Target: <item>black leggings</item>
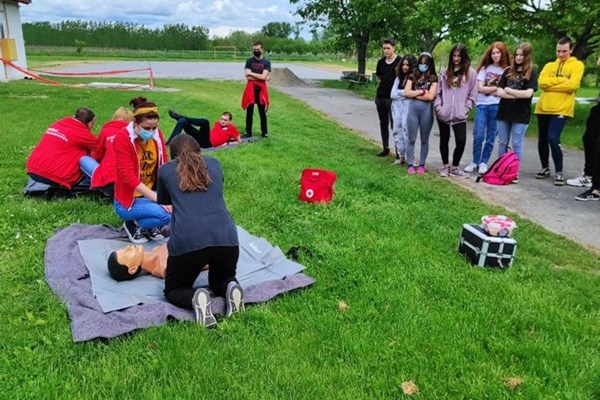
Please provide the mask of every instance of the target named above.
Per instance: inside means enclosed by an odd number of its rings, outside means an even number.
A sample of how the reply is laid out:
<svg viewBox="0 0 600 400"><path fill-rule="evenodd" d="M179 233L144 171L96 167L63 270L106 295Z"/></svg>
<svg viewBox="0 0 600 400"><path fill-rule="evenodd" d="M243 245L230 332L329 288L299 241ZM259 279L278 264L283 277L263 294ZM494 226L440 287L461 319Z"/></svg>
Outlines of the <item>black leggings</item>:
<svg viewBox="0 0 600 400"><path fill-rule="evenodd" d="M452 166L457 167L459 166L466 144L466 131L467 125L465 121L457 124L453 124L452 127L455 137L455 149L453 153L453 157ZM444 165L449 165L449 151L450 129L450 125L441 121L438 118L438 123L440 134L440 142L439 146L442 159Z"/></svg>
<svg viewBox="0 0 600 400"><path fill-rule="evenodd" d="M235 281L237 263L239 256L239 246L214 246L177 256L168 256L164 293L169 302L181 308L192 309L192 300L194 292L193 285L204 266L209 264L209 286L216 296L224 296L229 282Z"/></svg>
<svg viewBox="0 0 600 400"><path fill-rule="evenodd" d="M252 135L253 119L254 109L254 105L256 104L259 113L261 126L261 135L268 135L267 119L266 110L266 104L260 104L260 99L261 87L257 85L254 88L254 99L255 104L250 104L246 107L246 134Z"/></svg>

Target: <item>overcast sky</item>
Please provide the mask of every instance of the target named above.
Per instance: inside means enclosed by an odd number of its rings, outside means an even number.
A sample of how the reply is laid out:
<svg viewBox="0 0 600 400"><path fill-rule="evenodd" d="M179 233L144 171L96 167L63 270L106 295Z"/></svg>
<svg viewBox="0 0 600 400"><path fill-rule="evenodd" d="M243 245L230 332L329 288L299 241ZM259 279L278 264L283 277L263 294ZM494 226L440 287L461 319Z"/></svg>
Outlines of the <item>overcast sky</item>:
<svg viewBox="0 0 600 400"><path fill-rule="evenodd" d="M182 23L191 26L201 25L208 28L211 36L225 36L234 30L243 30L249 32L259 31L267 22L287 22L294 24L299 18L293 14L296 7L289 4L289 0L149 0L128 1L106 0L32 0L30 5L21 5L21 18L23 23L40 21L59 22L65 20L110 21L131 22L153 28L161 27L166 24Z"/></svg>

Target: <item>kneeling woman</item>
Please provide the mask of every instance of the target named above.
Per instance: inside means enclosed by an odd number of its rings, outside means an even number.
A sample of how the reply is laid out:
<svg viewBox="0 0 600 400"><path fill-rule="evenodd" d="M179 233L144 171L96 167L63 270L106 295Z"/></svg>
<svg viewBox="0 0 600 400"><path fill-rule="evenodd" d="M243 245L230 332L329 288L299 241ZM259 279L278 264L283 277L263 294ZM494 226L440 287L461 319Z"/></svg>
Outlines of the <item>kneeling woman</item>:
<svg viewBox="0 0 600 400"><path fill-rule="evenodd" d="M148 102L143 96L131 100L134 120L115 135L113 145L116 167L116 178L114 188L114 206L116 214L125 221L124 228L131 242L137 244L145 243L150 239L164 239L159 228L171 222L171 208L167 206L162 206L157 203L155 188L157 180L158 168L168 160L167 150L162 132L158 128L159 116L156 104Z"/></svg>
<svg viewBox="0 0 600 400"><path fill-rule="evenodd" d="M193 290L194 282L205 265L209 265L209 286L216 296L226 296L226 316L243 309L243 292L235 277L237 263L239 256L239 246L236 226L226 207L223 195L223 174L219 161L213 158L200 156L200 145L190 135L178 135L170 144L172 161L161 167L158 176L157 199L159 204L172 205L173 214L168 248L169 252L164 292L167 299L177 306L194 310L197 322L206 326L214 326L216 322L211 310L210 298L207 289Z"/></svg>

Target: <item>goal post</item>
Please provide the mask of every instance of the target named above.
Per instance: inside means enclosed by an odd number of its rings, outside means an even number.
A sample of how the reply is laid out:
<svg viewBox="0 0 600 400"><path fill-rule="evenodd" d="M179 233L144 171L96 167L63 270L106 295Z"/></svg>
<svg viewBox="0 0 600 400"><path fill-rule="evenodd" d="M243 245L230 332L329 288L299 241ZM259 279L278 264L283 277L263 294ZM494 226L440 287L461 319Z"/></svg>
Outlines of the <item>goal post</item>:
<svg viewBox="0 0 600 400"><path fill-rule="evenodd" d="M213 55L216 60L220 55L227 57L232 56L235 60L237 57L237 53L236 46L214 46L213 49Z"/></svg>

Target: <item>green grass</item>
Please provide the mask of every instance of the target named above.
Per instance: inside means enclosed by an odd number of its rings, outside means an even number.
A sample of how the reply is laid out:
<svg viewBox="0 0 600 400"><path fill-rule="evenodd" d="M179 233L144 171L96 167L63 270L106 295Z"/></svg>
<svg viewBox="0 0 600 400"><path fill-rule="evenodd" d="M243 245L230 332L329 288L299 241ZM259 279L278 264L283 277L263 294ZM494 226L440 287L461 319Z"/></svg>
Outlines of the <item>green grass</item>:
<svg viewBox="0 0 600 400"><path fill-rule="evenodd" d="M402 397L401 382L412 380L419 386L421 399L511 399L588 399L600 397L600 293L599 256L516 215L518 248L515 264L505 272L473 268L456 251L462 223L478 221L482 214L509 212L483 203L472 194L432 174L416 178L372 156L376 146L273 89L269 115L271 139L215 153L224 167L226 200L235 222L285 250L293 245L304 245L313 252L300 260L318 281L313 287L279 297L220 323L216 330L205 330L191 323L171 323L110 340L72 344L68 314L44 281L44 247L52 232L73 223L120 225L110 205L83 198L50 202L22 198L25 159L48 124L84 105L93 108L102 122L129 99L142 93L157 103L163 116L169 108L214 119L225 109L234 111L234 122L243 125L243 115L239 107L242 84L226 82L158 80L158 86L180 88L179 92L138 92L45 86L28 80L0 85L0 131L4 142L1 148L0 223L3 238L0 256L0 389L9 398L103 398L328 399L385 399ZM310 205L297 201L299 175L304 167L318 167L335 170L338 176L334 201L327 205ZM506 389L503 379L518 376L524 383L515 390ZM175 122L167 117L160 124L167 135ZM348 303L348 311L338 311L339 301Z"/></svg>

